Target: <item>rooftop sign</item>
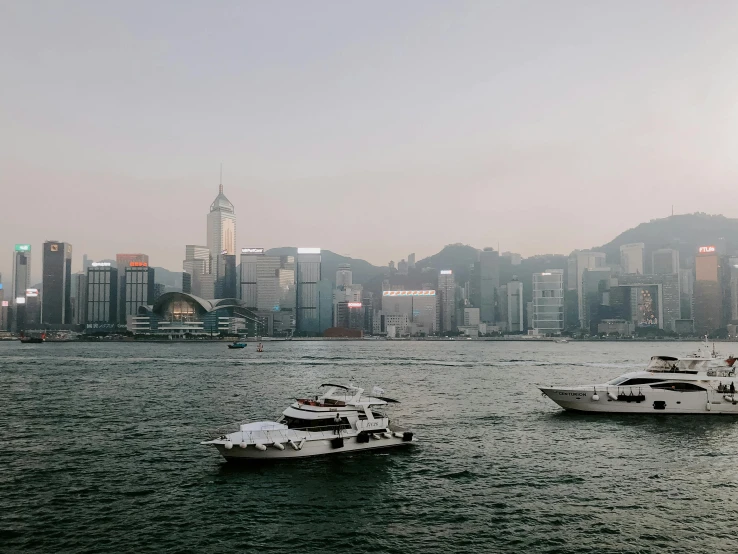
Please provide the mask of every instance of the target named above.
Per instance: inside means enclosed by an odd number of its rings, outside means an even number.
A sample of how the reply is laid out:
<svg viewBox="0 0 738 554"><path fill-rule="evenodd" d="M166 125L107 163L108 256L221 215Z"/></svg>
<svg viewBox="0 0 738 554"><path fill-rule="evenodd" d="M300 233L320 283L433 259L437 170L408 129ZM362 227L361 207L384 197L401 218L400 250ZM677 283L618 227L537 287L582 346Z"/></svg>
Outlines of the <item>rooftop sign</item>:
<svg viewBox="0 0 738 554"><path fill-rule="evenodd" d="M110 267L112 263L108 262L92 262L91 265L93 267Z"/></svg>
<svg viewBox="0 0 738 554"><path fill-rule="evenodd" d="M31 251L31 245L29 244L15 244L15 251L18 252L27 252Z"/></svg>
<svg viewBox="0 0 738 554"><path fill-rule="evenodd" d="M2 307L8 307L9 305L9 301L4 301L6 300L2 301Z"/></svg>
<svg viewBox="0 0 738 554"><path fill-rule="evenodd" d="M25 304L26 302L26 301L25 297L17 297L15 300L16 304Z"/></svg>
<svg viewBox="0 0 738 554"><path fill-rule="evenodd" d="M348 303L347 304L348 308L360 308L362 307L362 303L360 302L350 302Z"/></svg>
<svg viewBox="0 0 738 554"><path fill-rule="evenodd" d="M241 251L244 254L262 254L266 251L265 250L264 248L257 248L254 247L250 248L242 248Z"/></svg>
<svg viewBox="0 0 738 554"><path fill-rule="evenodd" d="M148 267L148 263L147 262L143 262L135 261L134 262L130 262L129 265L131 267Z"/></svg>
<svg viewBox="0 0 738 554"><path fill-rule="evenodd" d="M383 296L393 297L396 296L436 296L436 290L411 290L409 291L383 291Z"/></svg>
<svg viewBox="0 0 738 554"><path fill-rule="evenodd" d="M716 251L716 250L715 246L702 246L698 248L698 252L701 254L708 253L712 253Z"/></svg>
<svg viewBox="0 0 738 554"><path fill-rule="evenodd" d="M25 293L26 297L38 297L39 293L38 289L32 288L28 289L26 289Z"/></svg>
<svg viewBox="0 0 738 554"><path fill-rule="evenodd" d="M319 248L298 248L297 251L298 254L319 254L321 253L321 249Z"/></svg>
<svg viewBox="0 0 738 554"><path fill-rule="evenodd" d="M453 273L452 270L441 270L440 273L442 275L449 275Z"/></svg>

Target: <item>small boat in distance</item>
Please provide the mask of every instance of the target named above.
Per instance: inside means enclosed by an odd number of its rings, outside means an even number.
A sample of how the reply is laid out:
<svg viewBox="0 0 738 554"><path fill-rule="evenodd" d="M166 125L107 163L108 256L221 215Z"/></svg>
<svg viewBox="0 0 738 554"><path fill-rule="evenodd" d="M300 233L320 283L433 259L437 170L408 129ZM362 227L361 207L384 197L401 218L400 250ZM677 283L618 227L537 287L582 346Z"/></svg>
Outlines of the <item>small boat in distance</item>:
<svg viewBox="0 0 738 554"><path fill-rule="evenodd" d="M248 343L244 342L237 341L230 344L228 344L228 348L231 349L241 349L246 347Z"/></svg>
<svg viewBox="0 0 738 554"><path fill-rule="evenodd" d="M350 385L322 384L329 389L321 395L310 398L298 399L284 410L282 416L275 422L264 421L240 424L236 431L224 432L217 430L211 433L211 440L200 443L214 447L228 461L252 459L264 460L294 458L406 446L414 442L413 433L394 425L382 411L387 405L398 401L383 396L383 390L375 386L371 396L363 396L364 390Z"/></svg>
<svg viewBox="0 0 738 554"><path fill-rule="evenodd" d="M44 342L45 338L45 332L38 336L27 336L21 332L19 339L21 343L26 344L39 344Z"/></svg>

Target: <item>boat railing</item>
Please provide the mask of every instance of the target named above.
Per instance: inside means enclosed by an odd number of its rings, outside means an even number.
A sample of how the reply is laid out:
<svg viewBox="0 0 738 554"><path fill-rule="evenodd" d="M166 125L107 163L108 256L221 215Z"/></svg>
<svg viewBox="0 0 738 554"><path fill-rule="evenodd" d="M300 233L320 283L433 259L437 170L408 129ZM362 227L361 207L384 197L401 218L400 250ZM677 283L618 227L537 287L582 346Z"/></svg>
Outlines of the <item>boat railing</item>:
<svg viewBox="0 0 738 554"><path fill-rule="evenodd" d="M240 424L225 426L214 429L208 430L207 433L211 440L219 439L232 434L241 433L242 440L248 443L259 443L286 442L291 439L300 438L306 438L308 433L322 433L325 438L331 438L346 432L352 433L357 432L355 428L344 423L338 425L334 424L321 426L281 429L261 429L240 431ZM376 432L381 432L385 429L377 429Z"/></svg>

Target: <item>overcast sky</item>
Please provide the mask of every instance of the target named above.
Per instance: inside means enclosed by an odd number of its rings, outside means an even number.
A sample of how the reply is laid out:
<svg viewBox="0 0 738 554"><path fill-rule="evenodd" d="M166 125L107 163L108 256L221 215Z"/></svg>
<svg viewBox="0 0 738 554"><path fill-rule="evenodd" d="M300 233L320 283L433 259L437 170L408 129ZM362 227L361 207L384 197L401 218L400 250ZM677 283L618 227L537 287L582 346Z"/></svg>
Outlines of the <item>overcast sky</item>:
<svg viewBox="0 0 738 554"><path fill-rule="evenodd" d="M206 244L205 217L218 189L219 164L223 162L225 193L237 209L237 246L317 246L383 265L415 251L420 259L455 241L523 253L562 253L606 242L637 223L677 212L738 213L738 1L449 1L149 2L0 0L0 271L9 285L13 243L32 243L34 275L40 275L42 242L49 238L73 243L75 271L84 252L94 259L111 258L118 252L148 252L152 264L180 270L186 244Z"/></svg>

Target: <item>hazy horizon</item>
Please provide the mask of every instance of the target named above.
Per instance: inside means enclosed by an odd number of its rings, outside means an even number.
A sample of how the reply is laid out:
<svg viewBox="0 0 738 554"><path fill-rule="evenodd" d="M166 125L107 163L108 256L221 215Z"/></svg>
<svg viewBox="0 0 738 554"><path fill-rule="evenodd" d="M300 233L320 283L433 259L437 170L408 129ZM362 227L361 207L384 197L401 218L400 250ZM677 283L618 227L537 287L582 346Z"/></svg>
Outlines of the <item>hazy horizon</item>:
<svg viewBox="0 0 738 554"><path fill-rule="evenodd" d="M382 266L415 252L419 260L454 242L530 254L567 253L611 241L620 231L674 213L707 212L738 218L737 95L738 3L634 2L611 4L576 2L419 2L264 4L249 2L185 3L0 2L0 58L3 68L0 158L0 273L9 285L14 243L31 243L33 275L40 275L42 243L50 238L74 245L73 270L80 270L83 253L94 259L113 258L120 252L147 252L153 265L180 271L185 244L204 244L208 209L217 194L221 162L226 196L235 204L238 247L316 246Z"/></svg>

